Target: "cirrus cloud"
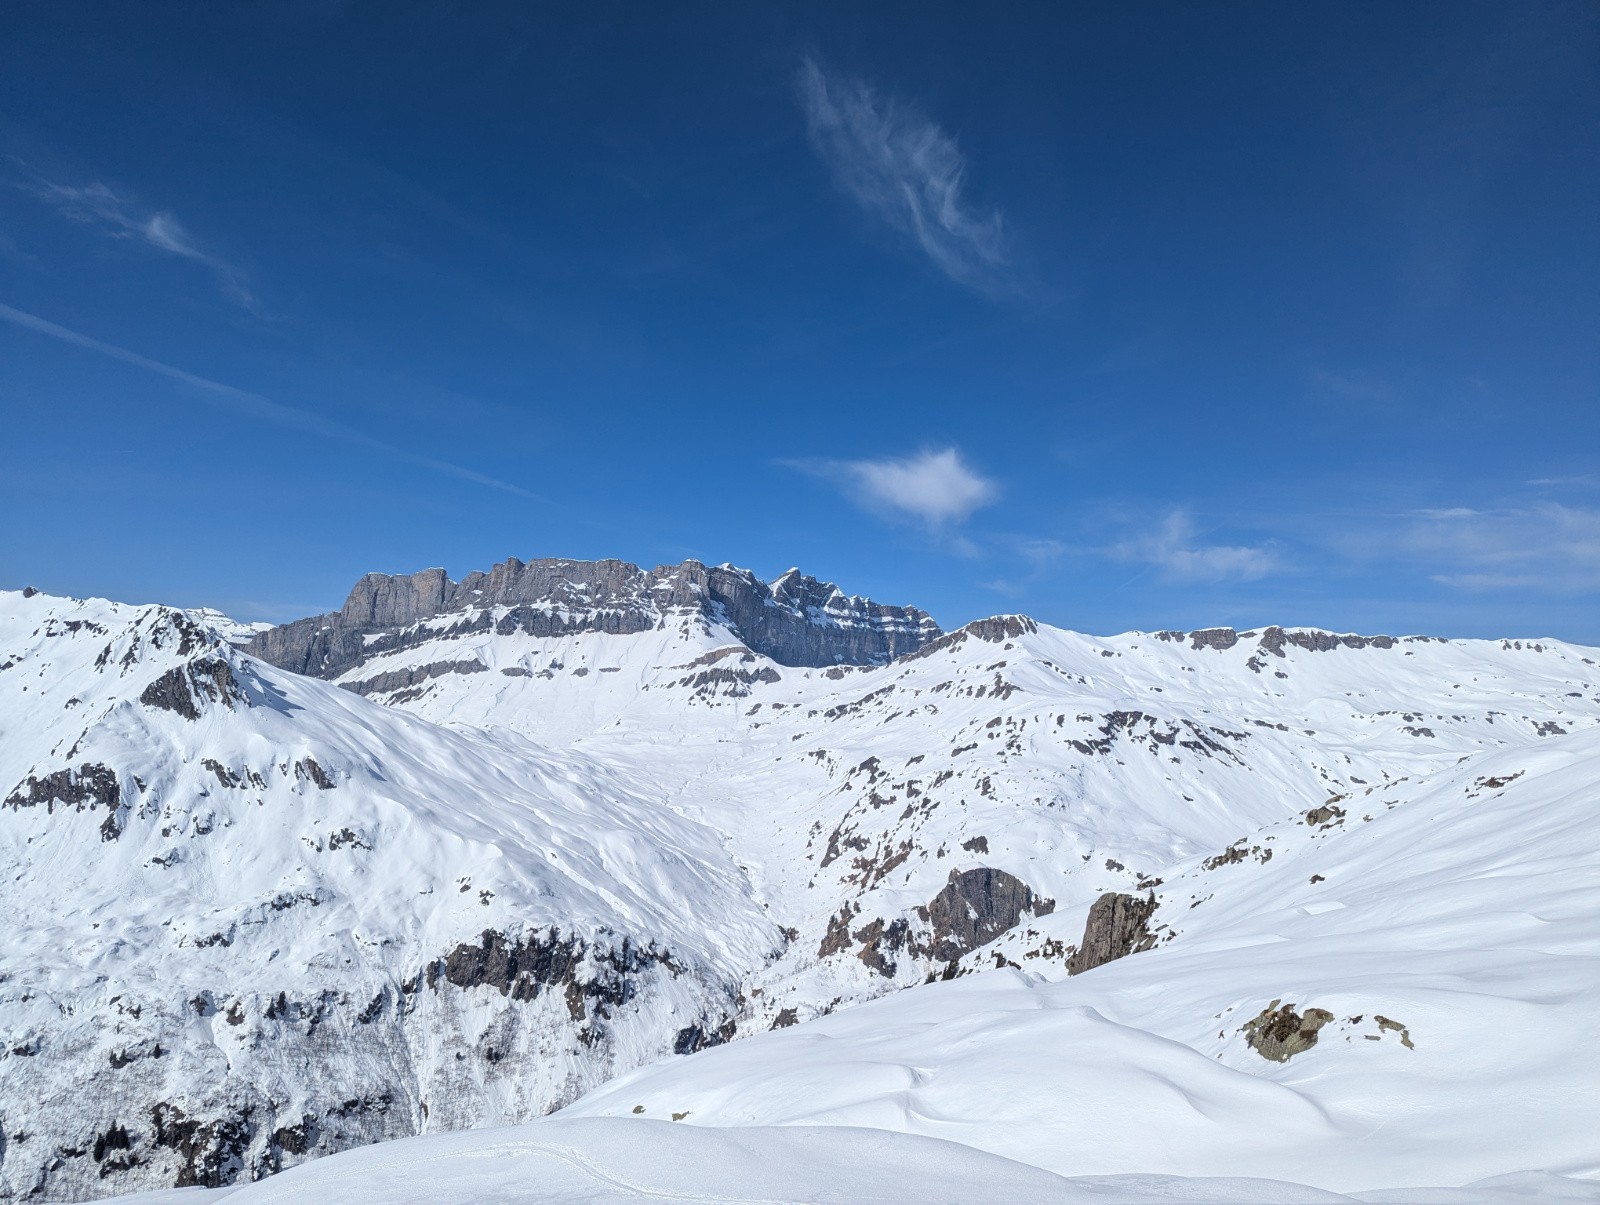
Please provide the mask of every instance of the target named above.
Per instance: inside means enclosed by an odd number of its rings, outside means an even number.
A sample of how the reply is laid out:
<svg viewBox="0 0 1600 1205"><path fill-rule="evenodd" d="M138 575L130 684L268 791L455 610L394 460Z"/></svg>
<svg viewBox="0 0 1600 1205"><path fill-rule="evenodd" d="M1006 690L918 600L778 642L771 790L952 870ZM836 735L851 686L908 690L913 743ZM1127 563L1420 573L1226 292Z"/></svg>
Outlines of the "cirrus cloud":
<svg viewBox="0 0 1600 1205"><path fill-rule="evenodd" d="M1600 510L1554 503L1490 509L1463 507L1434 508L1415 511L1412 523L1400 532L1397 543L1412 560L1433 570L1430 577L1443 585L1466 591L1525 590L1575 595L1600 590Z"/></svg>
<svg viewBox="0 0 1600 1205"><path fill-rule="evenodd" d="M1280 566L1272 550L1261 546L1206 544L1200 541L1192 517L1185 511L1176 509L1169 512L1152 530L1113 546L1109 552L1114 559L1153 567L1168 579L1191 582L1252 581L1265 577Z"/></svg>
<svg viewBox="0 0 1600 1205"><path fill-rule="evenodd" d="M965 199L966 161L952 137L909 104L880 96L865 81L828 75L809 58L801 66L798 82L812 148L830 170L838 186L862 208L916 243L935 265L953 280L984 293L1001 291L1010 252L1001 213L979 211Z"/></svg>
<svg viewBox="0 0 1600 1205"><path fill-rule="evenodd" d="M81 186L66 185L36 177L21 187L57 210L64 218L95 227L112 238L135 240L160 251L194 262L212 271L226 299L253 313L258 313L257 303L240 269L205 248L171 212L148 210L101 181Z"/></svg>
<svg viewBox="0 0 1600 1205"><path fill-rule="evenodd" d="M518 485L491 477L471 468L404 449L314 411L285 405L257 393L196 374L59 325L28 312L0 302L0 321L169 379L188 387L195 395L237 413L321 437L340 440L467 481L542 502L546 501Z"/></svg>

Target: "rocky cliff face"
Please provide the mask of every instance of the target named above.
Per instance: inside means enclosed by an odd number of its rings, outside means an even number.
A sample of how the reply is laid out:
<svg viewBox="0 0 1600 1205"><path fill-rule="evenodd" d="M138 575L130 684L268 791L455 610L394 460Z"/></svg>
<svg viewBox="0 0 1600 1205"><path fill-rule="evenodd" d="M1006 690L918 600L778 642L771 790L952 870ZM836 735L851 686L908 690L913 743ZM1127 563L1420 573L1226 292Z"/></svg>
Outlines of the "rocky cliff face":
<svg viewBox="0 0 1600 1205"><path fill-rule="evenodd" d="M548 558L526 562L511 558L486 573L473 572L457 583L438 567L410 575L369 574L358 581L340 611L296 621L258 634L246 647L250 653L284 669L334 679L372 656L399 651L441 636L492 630L536 636L562 636L585 632L625 635L651 630L676 617L724 625L749 648L787 666L881 665L942 635L934 619L916 608L890 606L843 594L837 587L791 570L769 585L746 570L691 561L649 570L618 560L582 561Z"/></svg>

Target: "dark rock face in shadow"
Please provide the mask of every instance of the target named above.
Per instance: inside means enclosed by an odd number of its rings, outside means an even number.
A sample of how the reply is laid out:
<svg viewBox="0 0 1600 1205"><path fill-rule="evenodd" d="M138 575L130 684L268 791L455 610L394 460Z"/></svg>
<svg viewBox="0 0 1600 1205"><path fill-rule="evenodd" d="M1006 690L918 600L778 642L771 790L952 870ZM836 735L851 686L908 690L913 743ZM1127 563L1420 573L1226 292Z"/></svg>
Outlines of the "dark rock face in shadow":
<svg viewBox="0 0 1600 1205"><path fill-rule="evenodd" d="M709 1021L693 1024L678 1031L673 1044L673 1052L678 1055L687 1055L731 1041L736 1034L736 1023L728 1019L719 1026L713 1028Z"/></svg>
<svg viewBox="0 0 1600 1205"><path fill-rule="evenodd" d="M442 981L464 989L487 986L516 1001L534 1001L543 991L561 989L572 1021L583 1023L592 1012L603 1018L638 994L640 976L648 967L659 966L676 976L680 971L669 952L621 938L613 945L593 945L576 936L565 936L553 928L514 938L493 930L484 930L477 944L462 943L426 968L426 983L437 991Z"/></svg>
<svg viewBox="0 0 1600 1205"><path fill-rule="evenodd" d="M140 696L140 703L153 708L171 711L187 720L195 721L200 718L202 707L207 703L219 703L231 709L239 705L248 706L248 699L235 677L231 665L222 658L213 656L199 658L173 668L151 682Z"/></svg>
<svg viewBox="0 0 1600 1205"><path fill-rule="evenodd" d="M947 884L927 907L927 918L932 930L932 957L949 962L987 943L1014 926L1026 915L1046 915L1054 910L1054 900L1037 898L1028 886L1016 877L999 869L984 867L962 872L953 872Z"/></svg>
<svg viewBox="0 0 1600 1205"><path fill-rule="evenodd" d="M256 1130L248 1115L204 1121L187 1116L181 1108L164 1102L154 1106L151 1113L154 1146L170 1148L181 1160L174 1187L216 1188L236 1182L245 1166L245 1155Z"/></svg>
<svg viewBox="0 0 1600 1205"><path fill-rule="evenodd" d="M43 779L31 775L14 789L0 805L13 811L43 805L52 816L58 806L80 812L103 806L108 813L100 825L101 841L116 841L122 835L125 812L122 802L122 787L114 771L108 766L97 763L86 763L75 768L70 767L47 774Z"/></svg>
<svg viewBox="0 0 1600 1205"><path fill-rule="evenodd" d="M582 632L633 634L655 629L677 614L727 622L749 648L785 665L881 664L910 652L942 634L933 619L917 608L889 606L843 594L838 588L792 570L769 585L745 570L690 561L647 571L625 561L522 560L511 558L486 573L476 572L455 583L441 568L410 575L368 574L357 583L339 612L307 618L260 633L245 648L250 654L292 672L334 678L370 658L414 646L435 638L490 630L539 636L564 636ZM460 622L415 629L418 621L457 614ZM489 608L510 608L496 621Z"/></svg>
<svg viewBox="0 0 1600 1205"><path fill-rule="evenodd" d="M31 775L5 799L3 806L15 810L43 805L52 815L57 805L78 811L91 810L99 805L114 810L120 805L122 792L117 776L110 767L95 762L52 772L41 779Z"/></svg>
<svg viewBox="0 0 1600 1205"><path fill-rule="evenodd" d="M1155 939L1147 924L1157 908L1153 890L1147 898L1112 892L1104 893L1090 908L1082 941L1067 962L1069 974L1075 975L1153 946Z"/></svg>

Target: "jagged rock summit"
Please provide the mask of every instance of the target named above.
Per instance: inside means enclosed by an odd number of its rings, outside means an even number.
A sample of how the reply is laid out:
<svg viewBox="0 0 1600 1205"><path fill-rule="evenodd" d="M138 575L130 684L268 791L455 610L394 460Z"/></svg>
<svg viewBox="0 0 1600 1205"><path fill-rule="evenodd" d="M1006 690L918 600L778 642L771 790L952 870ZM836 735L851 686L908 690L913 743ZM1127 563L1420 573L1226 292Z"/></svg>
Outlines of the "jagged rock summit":
<svg viewBox="0 0 1600 1205"><path fill-rule="evenodd" d="M340 611L304 619L256 634L246 646L248 652L279 667L318 677L335 678L372 656L399 651L437 638L489 631L545 637L592 632L623 636L653 630L679 619L724 627L749 649L787 666L877 665L913 651L943 634L934 619L917 608L885 605L851 595L792 568L770 584L733 565L710 567L694 560L647 571L623 560L508 559L486 572L473 572L456 582L440 567L408 575L369 573L356 583Z"/></svg>

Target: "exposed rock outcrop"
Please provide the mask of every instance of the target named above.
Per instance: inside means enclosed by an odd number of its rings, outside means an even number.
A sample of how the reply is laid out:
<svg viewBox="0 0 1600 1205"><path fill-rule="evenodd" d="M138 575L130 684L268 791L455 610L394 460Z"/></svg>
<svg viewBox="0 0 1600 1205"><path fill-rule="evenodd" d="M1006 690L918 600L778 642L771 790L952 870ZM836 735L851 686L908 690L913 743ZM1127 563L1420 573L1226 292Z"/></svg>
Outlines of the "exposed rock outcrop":
<svg viewBox="0 0 1600 1205"><path fill-rule="evenodd" d="M912 651L902 654L907 661L935 655L941 652L958 647L972 637L990 643L999 643L1036 633L1038 629L1036 621L1024 615L1002 615L973 621L954 631L941 636L937 634Z"/></svg>
<svg viewBox="0 0 1600 1205"><path fill-rule="evenodd" d="M415 686L430 679L454 673L485 673L489 668L480 661L473 659L463 659L451 662L441 662L413 668L389 671L352 684L350 688L361 695L393 691Z"/></svg>
<svg viewBox="0 0 1600 1205"><path fill-rule="evenodd" d="M101 841L114 841L122 834L122 787L115 772L108 766L96 762L54 771L41 778L31 774L8 795L1 806L14 810L43 806L52 815L58 805L78 812L103 807L108 812L100 827Z"/></svg>
<svg viewBox="0 0 1600 1205"><path fill-rule="evenodd" d="M171 711L190 721L198 720L206 703L219 703L231 709L237 706L248 706L248 699L227 661L220 657L209 656L195 659L169 670L150 683L140 696L140 703L150 707Z"/></svg>
<svg viewBox="0 0 1600 1205"><path fill-rule="evenodd" d="M898 969L898 962L894 955L901 951L917 952L908 921L903 916L887 923L881 918L875 919L854 933L854 938L862 944L857 956L863 964L870 967L886 978L894 978Z"/></svg>
<svg viewBox="0 0 1600 1205"><path fill-rule="evenodd" d="M1322 805L1309 810L1303 815L1306 824L1313 827L1329 825L1344 818L1346 810L1337 806L1337 796Z"/></svg>
<svg viewBox="0 0 1600 1205"><path fill-rule="evenodd" d="M1270 626L1262 632L1258 648L1281 657L1285 646L1290 645L1312 652L1332 651L1340 648L1361 649L1369 647L1384 649L1393 648L1396 642L1392 637L1385 635L1366 637L1354 635L1340 635L1318 630L1299 630L1289 631L1277 626Z"/></svg>
<svg viewBox="0 0 1600 1205"><path fill-rule="evenodd" d="M727 623L751 649L787 666L885 663L941 635L937 623L917 608L889 606L844 594L836 587L791 570L769 585L747 571L729 566L708 567L695 560L649 570L619 560L581 561L549 558L525 562L512 557L487 573L475 572L456 583L440 568L409 575L368 574L356 584L340 611L297 621L257 634L246 647L252 655L292 671L328 678L337 677L371 657L408 648L435 637L491 630L540 636L563 636L581 632L631 634L655 629L673 614Z"/></svg>
<svg viewBox="0 0 1600 1205"><path fill-rule="evenodd" d="M1281 1005L1275 1000L1242 1027L1249 1045L1266 1059L1277 1062L1285 1062L1295 1055L1316 1045L1319 1030L1335 1018L1331 1012L1318 1008L1308 1008L1302 1016L1292 1003Z"/></svg>
<svg viewBox="0 0 1600 1205"><path fill-rule="evenodd" d="M678 1032L673 1042L673 1053L680 1055L690 1054L715 1046L724 1044L732 1040L736 1032L736 1023L731 1019L716 1027L710 1027L709 1023L695 1024L685 1027Z"/></svg>
<svg viewBox="0 0 1600 1205"><path fill-rule="evenodd" d="M248 1111L238 1117L205 1121L187 1116L182 1108L161 1102L151 1110L152 1140L155 1146L168 1148L178 1155L180 1162L174 1186L215 1188L235 1182L245 1167L245 1156L255 1132Z"/></svg>
<svg viewBox="0 0 1600 1205"><path fill-rule="evenodd" d="M963 872L952 872L946 885L927 907L927 918L932 930L932 956L947 963L987 943L1014 926L1025 916L1042 916L1054 911L1054 900L1038 898L1026 884L1006 871L983 867Z"/></svg>
<svg viewBox="0 0 1600 1205"><path fill-rule="evenodd" d="M516 1001L532 1001L546 990L561 989L572 1021L584 1022L591 1009L602 1018L637 994L638 976L650 966L659 966L674 974L680 972L669 953L622 938L612 945L593 945L576 936L564 936L555 927L516 938L493 930L485 930L476 944L461 943L446 956L429 965L425 973L428 986L436 990L442 981L461 988L488 986Z"/></svg>
<svg viewBox="0 0 1600 1205"><path fill-rule="evenodd" d="M1081 942L1067 962L1069 974L1075 975L1153 946L1155 938L1147 927L1157 907L1153 890L1145 899L1115 891L1102 894L1090 908Z"/></svg>

